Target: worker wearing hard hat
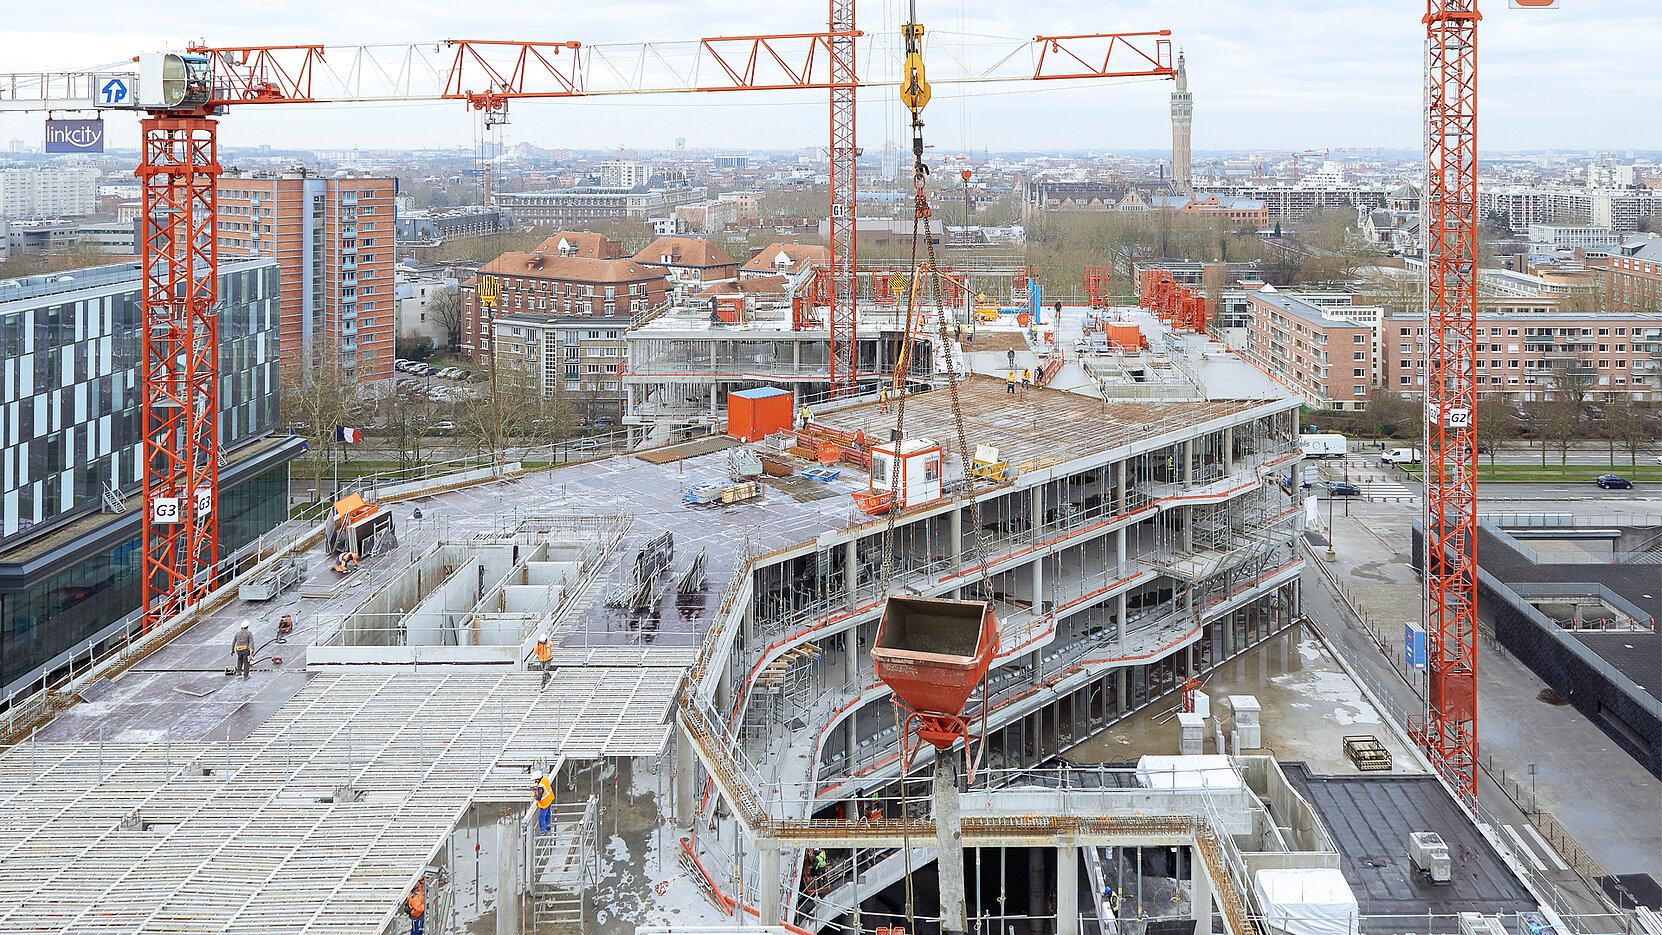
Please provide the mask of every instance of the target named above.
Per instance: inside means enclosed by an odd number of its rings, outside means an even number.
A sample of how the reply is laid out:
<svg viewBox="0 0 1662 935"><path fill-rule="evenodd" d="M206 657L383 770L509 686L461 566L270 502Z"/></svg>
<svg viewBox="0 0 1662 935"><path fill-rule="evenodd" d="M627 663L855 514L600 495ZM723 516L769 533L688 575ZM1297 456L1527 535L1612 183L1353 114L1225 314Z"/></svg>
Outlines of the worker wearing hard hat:
<svg viewBox="0 0 1662 935"><path fill-rule="evenodd" d="M540 772L536 774L533 793L535 806L538 810L538 834L547 834L551 831L552 819L552 810L555 800L555 796L551 778L546 774Z"/></svg>
<svg viewBox="0 0 1662 935"><path fill-rule="evenodd" d="M1014 370L1008 371L1006 383L1007 389L1007 394L1012 395L1016 395L1017 378Z"/></svg>
<svg viewBox="0 0 1662 935"><path fill-rule="evenodd" d="M812 418L812 411L806 404L800 409L801 425L801 429L806 430L810 419Z"/></svg>
<svg viewBox="0 0 1662 935"><path fill-rule="evenodd" d="M232 652L236 660L236 672L246 680L250 674L253 649L251 629L248 623L244 622L240 626L233 643Z"/></svg>
<svg viewBox="0 0 1662 935"><path fill-rule="evenodd" d="M1031 384L1031 370L1028 368L1024 368L1021 377L1021 383L1024 390L1028 388Z"/></svg>
<svg viewBox="0 0 1662 935"><path fill-rule="evenodd" d="M887 388L882 388L879 392L880 412L887 414L889 407L889 396Z"/></svg>
<svg viewBox="0 0 1662 935"><path fill-rule="evenodd" d="M545 690L551 678L552 645L548 637L544 635L539 638L535 648L535 657L539 663L542 673L542 686Z"/></svg>

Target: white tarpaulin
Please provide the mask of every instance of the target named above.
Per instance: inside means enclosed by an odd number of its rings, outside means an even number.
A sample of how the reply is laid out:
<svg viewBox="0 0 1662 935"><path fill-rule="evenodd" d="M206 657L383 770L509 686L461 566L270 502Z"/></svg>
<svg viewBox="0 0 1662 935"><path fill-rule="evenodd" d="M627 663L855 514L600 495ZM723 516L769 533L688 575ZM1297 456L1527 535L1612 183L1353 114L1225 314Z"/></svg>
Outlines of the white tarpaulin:
<svg viewBox="0 0 1662 935"><path fill-rule="evenodd" d="M1340 870L1329 868L1306 869L1263 869L1256 872L1254 887L1264 923L1270 931L1296 935L1356 935L1359 923L1359 907L1352 891Z"/></svg>
<svg viewBox="0 0 1662 935"><path fill-rule="evenodd" d="M1154 789L1184 791L1210 790L1224 792L1239 790L1243 785L1241 776L1229 757L1224 755L1191 755L1185 756L1145 755L1139 759L1137 769L1138 782L1145 787Z"/></svg>

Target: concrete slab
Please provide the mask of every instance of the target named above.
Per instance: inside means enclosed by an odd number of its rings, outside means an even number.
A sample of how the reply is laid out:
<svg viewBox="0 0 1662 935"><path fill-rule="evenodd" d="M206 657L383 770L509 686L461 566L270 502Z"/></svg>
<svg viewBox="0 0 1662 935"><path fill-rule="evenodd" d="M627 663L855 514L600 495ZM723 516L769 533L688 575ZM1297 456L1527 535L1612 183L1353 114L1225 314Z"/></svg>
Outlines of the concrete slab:
<svg viewBox="0 0 1662 935"><path fill-rule="evenodd" d="M1249 694L1257 697L1261 708L1259 719L1263 748L1243 752L1270 752L1280 760L1304 761L1326 775L1361 775L1343 752L1343 737L1360 733L1375 735L1391 752L1395 774L1422 772L1413 758L1387 727L1381 715L1321 644L1312 636L1292 628L1229 660L1206 676L1206 689L1212 696ZM1147 754L1178 753L1179 729L1175 717L1161 722L1163 714L1179 702L1175 691L1166 703L1158 703L1110 726L1106 731L1070 749L1065 756L1075 762L1111 762ZM1213 711L1223 722L1227 736L1229 717L1221 704Z"/></svg>
<svg viewBox="0 0 1662 935"><path fill-rule="evenodd" d="M1524 887L1434 777L1338 777L1322 775L1301 764L1282 764L1289 781L1313 806L1341 853L1341 868L1358 901L1363 934L1425 933L1428 914L1444 917L1433 931L1453 930L1452 913L1472 911L1494 914L1536 910L1537 905ZM1444 839L1453 860L1453 879L1448 885L1433 885L1413 869L1406 854L1409 833L1433 830Z"/></svg>

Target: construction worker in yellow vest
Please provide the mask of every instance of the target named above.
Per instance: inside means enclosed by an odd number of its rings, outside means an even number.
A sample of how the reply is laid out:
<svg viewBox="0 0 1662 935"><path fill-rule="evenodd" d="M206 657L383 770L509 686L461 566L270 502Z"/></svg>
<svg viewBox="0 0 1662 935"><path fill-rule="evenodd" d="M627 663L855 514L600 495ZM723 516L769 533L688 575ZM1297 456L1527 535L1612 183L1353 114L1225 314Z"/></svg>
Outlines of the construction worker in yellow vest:
<svg viewBox="0 0 1662 935"><path fill-rule="evenodd" d="M1021 383L1024 390L1030 386L1031 382L1031 370L1027 368L1024 368L1021 377Z"/></svg>
<svg viewBox="0 0 1662 935"><path fill-rule="evenodd" d="M1012 395L1016 394L1017 379L1014 370L1007 372L1007 378L1006 382L1007 390L1007 394Z"/></svg>
<svg viewBox="0 0 1662 935"><path fill-rule="evenodd" d="M887 388L882 388L879 393L880 410L883 414L888 412L889 393Z"/></svg>
<svg viewBox="0 0 1662 935"><path fill-rule="evenodd" d="M540 665L542 673L542 686L545 690L551 678L552 645L548 637L544 635L539 638L535 648L535 657Z"/></svg>
<svg viewBox="0 0 1662 935"><path fill-rule="evenodd" d="M552 809L555 799L552 781L545 773L539 772L535 778L534 789L533 793L535 806L538 810L538 834L547 834L551 831L552 817Z"/></svg>
<svg viewBox="0 0 1662 935"><path fill-rule="evenodd" d="M812 411L806 404L800 409L801 427L802 430L806 430L809 422L812 416Z"/></svg>

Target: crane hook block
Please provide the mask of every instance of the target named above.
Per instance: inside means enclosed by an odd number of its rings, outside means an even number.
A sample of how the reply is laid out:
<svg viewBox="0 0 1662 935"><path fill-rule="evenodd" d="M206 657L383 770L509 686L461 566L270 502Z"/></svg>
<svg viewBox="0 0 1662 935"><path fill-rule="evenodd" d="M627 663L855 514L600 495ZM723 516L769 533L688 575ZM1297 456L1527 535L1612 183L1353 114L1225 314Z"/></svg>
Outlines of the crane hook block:
<svg viewBox="0 0 1662 935"><path fill-rule="evenodd" d="M925 70L921 50L921 38L924 28L918 24L906 24L903 28L907 46L907 52L904 64L904 75L900 89L901 101L915 114L923 109L931 98L931 89L925 77Z"/></svg>

